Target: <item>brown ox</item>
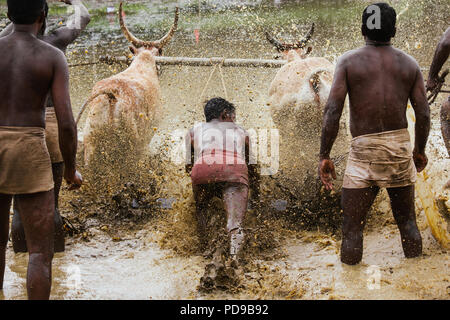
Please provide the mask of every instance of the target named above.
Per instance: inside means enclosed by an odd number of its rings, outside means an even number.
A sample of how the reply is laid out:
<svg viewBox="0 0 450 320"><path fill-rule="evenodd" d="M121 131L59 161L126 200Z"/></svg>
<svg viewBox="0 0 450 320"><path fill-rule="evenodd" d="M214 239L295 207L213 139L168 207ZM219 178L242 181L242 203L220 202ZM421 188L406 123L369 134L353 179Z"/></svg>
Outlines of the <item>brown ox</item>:
<svg viewBox="0 0 450 320"><path fill-rule="evenodd" d="M320 205L320 199L316 196L320 184L315 183L317 179L317 162L320 145L320 138L323 110L327 101L333 79L334 65L326 59L321 57L308 57L312 50L308 43L314 32L314 23L303 40L289 44L283 43L266 32L267 39L288 62L278 71L270 86L269 93L269 104L273 120L280 132L280 173L281 183L287 191L298 199L305 199L309 206L303 203L302 207L314 212ZM341 167L345 162L348 134L346 128L346 121L344 120L336 143L340 146L335 148L342 156ZM338 175L340 170L338 165Z"/></svg>
<svg viewBox="0 0 450 320"><path fill-rule="evenodd" d="M153 128L158 120L158 115L161 109L161 91L156 67L155 56L162 54L162 48L169 42L177 28L178 16L178 7L176 11L174 24L168 33L161 39L157 41L146 41L140 40L133 35L124 24L122 3L120 3L119 14L119 20L122 32L131 44L130 49L134 56L131 64L125 71L106 79L100 81L94 86L92 93L85 106L89 111L84 129L84 152L85 164L89 163L94 153L100 150L105 154L105 144L114 148L122 148L122 145L114 145L114 141L106 141L108 138L97 139L97 134L103 130L112 130L117 135L127 132L127 148L132 146L133 150L123 150L127 152L139 153L149 143L153 133ZM110 136L110 140L116 139L118 137Z"/></svg>

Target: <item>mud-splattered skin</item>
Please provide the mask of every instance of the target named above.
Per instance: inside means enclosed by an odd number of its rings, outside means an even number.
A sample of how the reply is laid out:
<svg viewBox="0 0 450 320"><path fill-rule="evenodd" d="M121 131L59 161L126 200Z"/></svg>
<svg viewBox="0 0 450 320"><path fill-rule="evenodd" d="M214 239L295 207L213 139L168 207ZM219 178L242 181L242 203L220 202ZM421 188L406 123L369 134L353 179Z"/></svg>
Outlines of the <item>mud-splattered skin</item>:
<svg viewBox="0 0 450 320"><path fill-rule="evenodd" d="M450 156L450 96L449 98L443 105L441 109L441 129L444 140L449 156Z"/></svg>
<svg viewBox="0 0 450 320"><path fill-rule="evenodd" d="M406 112L408 98L412 103L416 116L414 160L418 172L422 171L427 164L425 149L430 128L430 113L426 97L423 79L419 66L415 60L401 51L391 47L390 42L377 42L366 38L366 46L360 49L348 52L341 57L337 65L334 80L325 110L322 132L319 172L322 181L327 189L333 189L332 178L335 178L334 165L329 156L334 141L338 133L339 123L347 93L350 99L350 129L354 137L368 134L402 129L408 127ZM341 261L347 264L356 264L361 261L363 250L363 229L367 214L379 191L378 187L358 189L343 189L342 202L344 218L343 227L343 238L341 250ZM389 188L388 191L394 216L401 234L405 257L415 257L421 254L422 248L421 237L416 224L414 201L414 185L400 188Z"/></svg>
<svg viewBox="0 0 450 320"><path fill-rule="evenodd" d="M208 210L211 206L214 197L221 199L226 213L226 243L229 244L229 249L219 245L214 252L213 261L206 267L205 274L201 280L201 287L205 289L230 285L236 281L234 271L232 267L236 268L242 257L242 251L246 234L244 230L244 219L247 212L247 206L249 195L249 185L252 191L252 204L259 204L259 182L260 178L255 164L250 164L250 137L247 131L234 123L236 116L235 112L229 112L225 110L218 118L196 126L190 130L187 139L190 143L186 144L187 159L191 159L191 164L198 155L202 161L208 161L202 156L212 152L218 152L225 149L229 154L238 155L235 161L242 160L242 165L238 162L234 165L224 167L218 164L213 171L207 171L209 166L205 166L197 161L194 166L194 173L191 174L193 179L193 192L195 201L199 238L202 244L203 251L214 241L218 240L213 238L214 233L208 230ZM232 266L225 266L223 262L223 255L231 258ZM192 165L187 165L186 170L190 173ZM217 178L220 180L213 183L207 182ZM200 178L206 182L195 183ZM214 174L214 170L223 172ZM231 145L234 150L230 150Z"/></svg>
<svg viewBox="0 0 450 320"><path fill-rule="evenodd" d="M67 21L66 26L59 28L48 34L45 34L46 30L46 21L38 34L39 39L57 48L66 53L67 46L75 41L90 22L90 16L87 9L80 0L59 0L69 5L73 5L80 14L75 14ZM58 210L59 206L59 194L62 183L64 168L64 162L52 163L52 170L55 186L54 190L55 196L55 252L61 252L65 250L65 244L62 220ZM27 252L27 248L25 236L22 223L16 208L15 207L11 235L15 252ZM0 34L0 38L8 35L13 32L13 25L11 22ZM47 100L46 107L51 108L55 106L50 92Z"/></svg>
<svg viewBox="0 0 450 320"><path fill-rule="evenodd" d="M441 39L436 49L432 64L430 70L429 77L427 83L427 91L433 91L437 87L439 80L439 74L444 64L447 60L450 54L450 26L444 34ZM443 105L441 109L441 129L444 140L449 155L450 157L450 96L447 101ZM448 184L450 187L450 180Z"/></svg>
<svg viewBox="0 0 450 320"><path fill-rule="evenodd" d="M81 176L77 176L75 165L77 138L76 126L72 114L68 85L68 69L66 60L61 51L37 39L37 35L42 26L45 19L45 13L43 12L34 24L28 25L14 24L14 33L0 39L0 53L3 58L0 62L0 78L5 85L0 89L0 125L16 127L45 127L45 100L50 88L55 99L55 110L58 116L61 139L61 149L66 165L65 178L70 183L81 184ZM30 255L27 281L28 297L32 299L49 299L51 283L51 267L53 255L53 238L54 194L51 190L46 192L16 196L15 201L23 220L27 237ZM8 238L9 220L9 213L12 196L1 194L0 199L1 232L0 267L0 289L3 285L3 280L5 257L5 250Z"/></svg>

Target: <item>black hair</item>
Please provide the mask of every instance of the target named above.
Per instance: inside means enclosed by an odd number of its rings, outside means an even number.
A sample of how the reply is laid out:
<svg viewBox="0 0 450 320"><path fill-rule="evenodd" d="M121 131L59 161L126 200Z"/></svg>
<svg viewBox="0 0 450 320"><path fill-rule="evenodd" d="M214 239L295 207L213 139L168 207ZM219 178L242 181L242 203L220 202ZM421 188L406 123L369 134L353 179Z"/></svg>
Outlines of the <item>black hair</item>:
<svg viewBox="0 0 450 320"><path fill-rule="evenodd" d="M217 97L212 99L208 101L207 102L204 108L204 113L206 118L206 122L209 122L214 119L218 119L223 112L224 111L226 111L231 114L235 112L235 107L233 104L222 98Z"/></svg>
<svg viewBox="0 0 450 320"><path fill-rule="evenodd" d="M397 15L395 9L386 3L376 3L365 8L362 17L362 34L370 39L370 40L382 42L387 42L395 36L396 30L396 21ZM369 9L374 6L376 6L380 9L379 26L373 25L369 26L368 22L373 23L373 22L368 20L377 12Z"/></svg>
<svg viewBox="0 0 450 320"><path fill-rule="evenodd" d="M48 8L48 6L46 10L46 0L7 0L8 10L8 14L11 21L16 24L31 24L35 23L43 12L45 13Z"/></svg>

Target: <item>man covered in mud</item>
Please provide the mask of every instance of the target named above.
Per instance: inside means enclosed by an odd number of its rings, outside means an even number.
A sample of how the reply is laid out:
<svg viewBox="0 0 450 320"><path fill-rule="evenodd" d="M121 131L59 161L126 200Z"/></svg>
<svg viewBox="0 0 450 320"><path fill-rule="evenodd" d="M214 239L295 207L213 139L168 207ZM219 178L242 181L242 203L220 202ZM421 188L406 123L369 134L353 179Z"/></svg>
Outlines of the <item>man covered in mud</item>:
<svg viewBox="0 0 450 320"><path fill-rule="evenodd" d="M243 220L247 210L249 187L252 191L252 199L251 204L256 206L259 202L259 175L256 164L250 161L250 138L248 132L234 122L236 115L234 105L221 98L213 98L207 102L204 108L206 123L200 123L194 126L190 131L186 141L187 160L190 161L186 168L187 172L191 172L191 177L196 205L196 214L198 222L199 237L203 243L208 240L208 234L206 216L206 211L214 196L222 197L227 215L227 222L226 229L229 235L231 261L238 263L240 259L244 240Z"/></svg>
<svg viewBox="0 0 450 320"><path fill-rule="evenodd" d="M439 73L447 60L450 54L450 26L445 32L440 41L435 52L432 64L431 66L427 83L427 90L433 92L438 86L441 80L439 77ZM442 135L449 155L450 157L450 95L447 100L441 108L440 119L441 117L441 127ZM450 188L450 181L448 181L445 188Z"/></svg>
<svg viewBox="0 0 450 320"><path fill-rule="evenodd" d="M396 11L386 3L378 3L365 9L362 18L362 33L366 42L365 47L345 53L338 61L330 94L324 113L319 168L319 175L327 190L332 190L332 178L336 179L334 164L330 157L330 153L339 129L339 123L347 93L350 100L350 127L353 138L343 183L342 197L343 215L343 237L341 249L341 262L353 265L361 262L363 251L363 230L367 214L381 187L387 188L393 213L399 229L404 253L407 258L418 257L422 251L422 240L416 222L414 197L416 174L425 168L428 160L425 151L430 128L430 113L427 101L423 78L418 64L413 58L391 45L391 39L396 35ZM412 102L416 117L414 150L411 145L406 114L408 99Z"/></svg>
<svg viewBox="0 0 450 320"><path fill-rule="evenodd" d="M64 176L71 189L79 188L82 183L81 175L76 171L77 132L70 103L68 66L64 55L61 51L38 39L37 35L45 23L45 0L8 0L8 17L13 23L13 33L0 39L0 77L2 85L0 89L0 245L0 288L3 288L3 280L5 268L5 255L8 238L10 208L13 197L23 222L29 253L29 260L27 278L28 299L48 299L50 294L54 238L54 185L50 158L45 141L45 104L48 92L51 91L58 121L60 146L65 164Z"/></svg>
<svg viewBox="0 0 450 320"><path fill-rule="evenodd" d="M46 144L51 157L55 197L55 241L54 248L55 252L63 252L65 249L65 244L63 224L59 211L59 193L62 182L64 169L64 161L59 146L59 142L57 121L52 97L50 93L47 101L46 116ZM46 34L47 23L45 21L38 35L38 38L51 45L59 49L65 53L68 45L75 41L90 22L90 16L87 9L80 0L58 0L73 6L74 13L64 26ZM11 235L14 252L27 252L27 248L24 230L16 205L14 211ZM7 36L13 32L13 25L12 23L0 33L0 37ZM46 2L45 7L46 19L48 14L48 6Z"/></svg>

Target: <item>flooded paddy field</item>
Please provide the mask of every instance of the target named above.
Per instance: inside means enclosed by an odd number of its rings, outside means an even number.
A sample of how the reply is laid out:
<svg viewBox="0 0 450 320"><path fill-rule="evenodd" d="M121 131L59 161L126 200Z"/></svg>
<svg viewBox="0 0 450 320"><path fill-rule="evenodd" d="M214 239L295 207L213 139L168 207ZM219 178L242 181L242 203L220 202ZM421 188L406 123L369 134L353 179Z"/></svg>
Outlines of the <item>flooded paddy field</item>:
<svg viewBox="0 0 450 320"><path fill-rule="evenodd" d="M179 136L196 122L203 121L203 101L216 96L225 96L237 106L237 121L247 129L276 129L268 104L268 87L279 69L247 68L223 68L224 88L219 72L206 83L212 71L211 67L162 66L160 78L163 104L161 121L154 125L155 135L150 143L147 157L143 160L131 160L122 167L137 169L129 174L124 172L102 184L97 182L98 172L85 172L85 186L76 194L63 190L60 202L61 212L73 225L73 235L67 235L66 253L54 255L52 299L436 299L450 299L450 255L433 238L419 198L416 202L418 224L423 240L423 256L413 259L404 259L399 235L384 191L369 217L365 231L363 262L354 268L341 264L339 259L340 241L340 216L332 214L319 220L314 217L314 212L302 215L305 219L295 218L284 206L292 207L294 200L286 191L273 186L273 179L266 175L262 180L262 208L248 210L247 259L239 287L223 291L203 292L198 290L199 282L209 261L198 249L190 181L181 158ZM317 28L312 40L313 55L327 58L334 63L341 54L364 43L360 33L360 16L368 1L128 1L125 7L127 25L138 37L149 40L160 38L171 25L176 4L180 6L180 21L177 33L163 53L168 56L274 59L278 55L265 39L264 31L269 30L282 39L290 41L303 36L313 21ZM76 43L68 47L68 61L71 66L71 93L73 110L76 115L96 82L124 70L124 65L95 64L87 66L74 66L81 63L97 62L100 56L129 56L128 44L121 34L116 14L107 14L107 7L118 8L119 1L85 1L92 13L92 22ZM397 36L392 43L416 58L427 76L435 48L450 19L450 0L420 1L390 1L398 12L405 10L399 19ZM450 164L440 132L439 107L446 98L444 94L431 106L433 127L427 151L430 162L427 170L435 197L444 193L442 186L450 179ZM8 250L4 290L0 294L1 299L26 299L26 254L14 254L11 245ZM64 5L52 3L50 13L51 28L55 28L69 16ZM124 197L120 204L112 198L119 193ZM139 200L139 206L128 205L134 198ZM83 117L79 128L80 140L84 121ZM0 1L0 12L4 12L4 1ZM0 29L7 20L0 18ZM320 143L317 136L311 143ZM195 29L200 36L196 42Z"/></svg>

